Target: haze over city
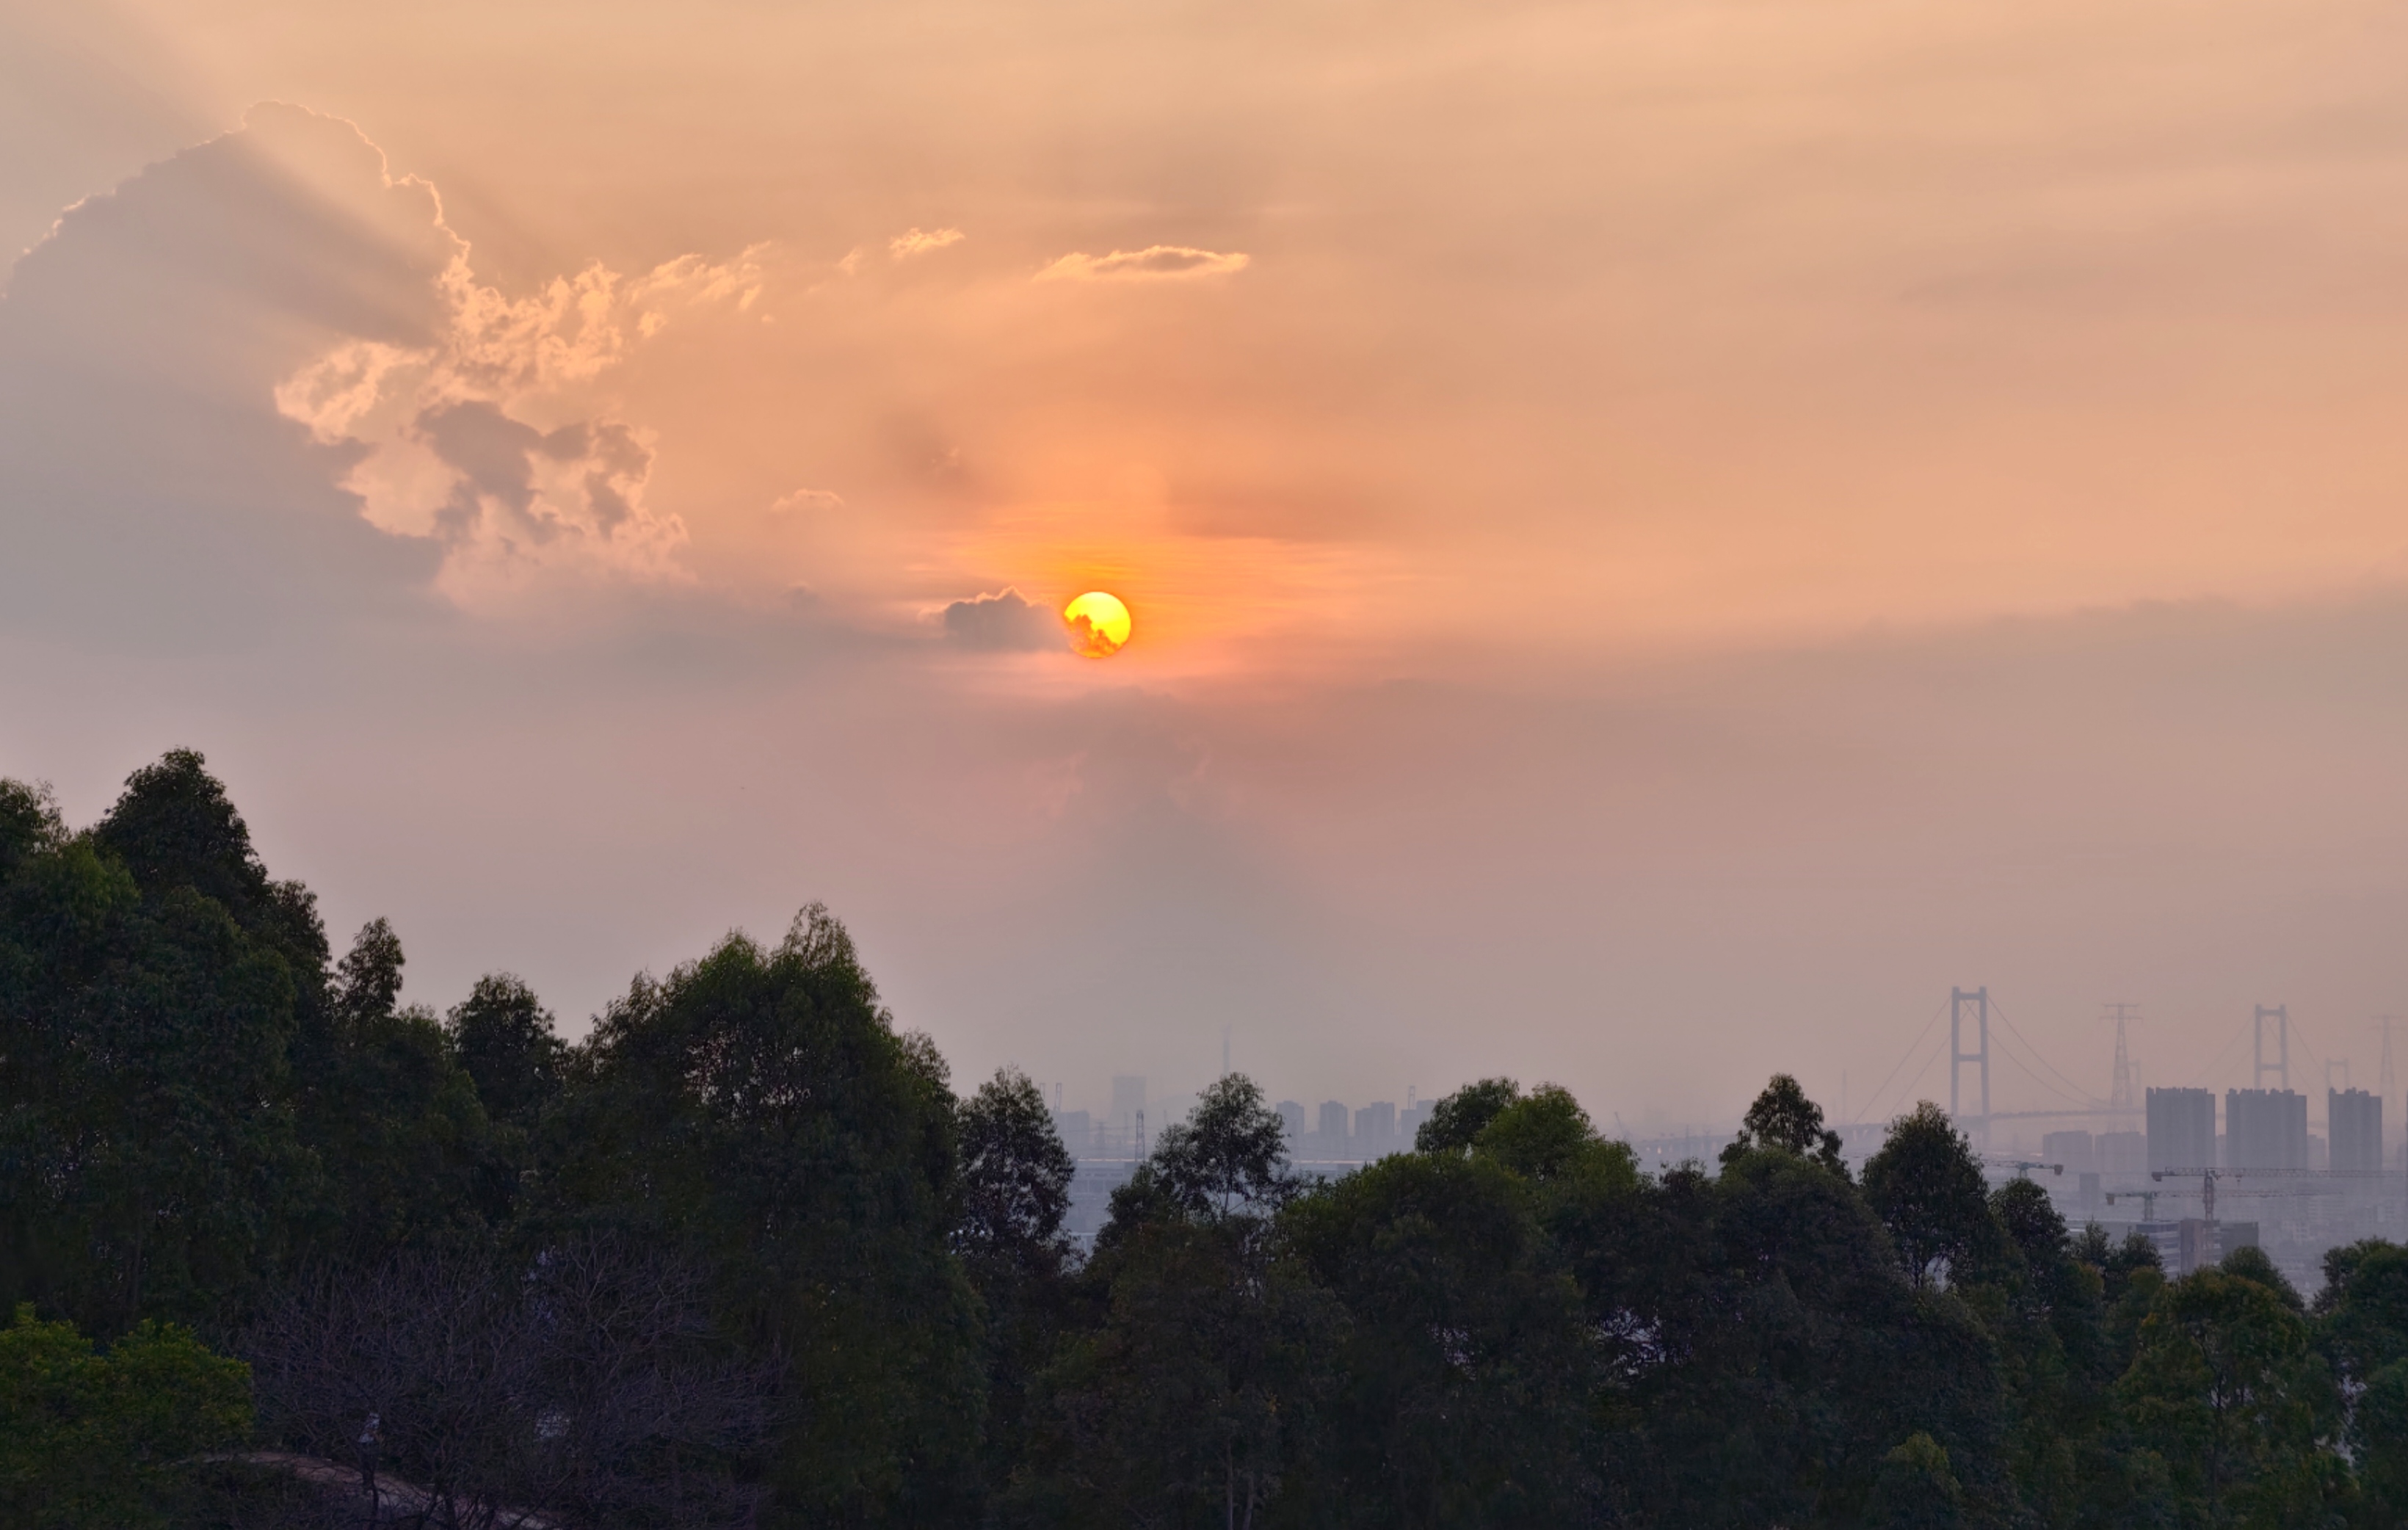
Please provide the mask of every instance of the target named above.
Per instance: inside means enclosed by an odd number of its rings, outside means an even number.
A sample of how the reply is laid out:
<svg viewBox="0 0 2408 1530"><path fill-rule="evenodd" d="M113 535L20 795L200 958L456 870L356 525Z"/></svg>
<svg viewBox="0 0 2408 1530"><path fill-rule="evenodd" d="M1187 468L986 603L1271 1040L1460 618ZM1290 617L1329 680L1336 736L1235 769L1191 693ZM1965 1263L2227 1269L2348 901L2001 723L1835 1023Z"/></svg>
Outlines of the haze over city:
<svg viewBox="0 0 2408 1530"><path fill-rule="evenodd" d="M2369 4L1359 6L911 3L874 7L0 6L0 776L51 781L69 822L95 821L136 766L191 746L240 803L266 864L317 890L334 931L389 916L408 950L406 999L448 1007L494 968L522 973L576 1037L641 967L663 971L737 926L773 940L812 899L844 919L890 1007L976 1080L1008 1061L1096 1113L1122 1074L1183 1098L1232 1065L1298 1102L1428 1099L1491 1073L1562 1082L1609 1129L1731 1123L1775 1069L1851 1119L1946 1096L1944 1067L1896 1071L1952 987L1985 985L2048 1064L2103 1097L2115 999L2141 1005L2131 1044L2149 1085L2249 1083L2236 1038L2258 1004L2287 1006L2307 1052L2374 1083L2376 1015L2406 1011L2408 655L2400 265L2408 150L2400 11ZM1072 651L1054 613L1091 590L1126 602L1129 638L1108 657ZM2056 1097L2002 1061L2001 1110Z"/></svg>

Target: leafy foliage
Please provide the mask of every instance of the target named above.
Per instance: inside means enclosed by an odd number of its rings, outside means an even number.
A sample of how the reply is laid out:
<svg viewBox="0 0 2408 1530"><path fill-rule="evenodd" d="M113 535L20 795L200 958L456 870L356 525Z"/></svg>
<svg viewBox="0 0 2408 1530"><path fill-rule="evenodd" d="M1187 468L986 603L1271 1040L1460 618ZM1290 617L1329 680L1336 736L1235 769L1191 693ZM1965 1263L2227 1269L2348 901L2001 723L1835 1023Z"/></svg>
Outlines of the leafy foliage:
<svg viewBox="0 0 2408 1530"><path fill-rule="evenodd" d="M1966 1139L1937 1106L1926 1101L1893 1124L1886 1142L1865 1165L1865 1194L1887 1228L1910 1280L1920 1290L1955 1269L1995 1252L1998 1232L1987 1208L1980 1167Z"/></svg>
<svg viewBox="0 0 2408 1530"><path fill-rule="evenodd" d="M253 1358L265 1441L339 1457L367 1411L382 1415L392 1460L462 1524L535 1511L557 1524L1690 1527L2400 1525L2408 1511L2408 1250L2377 1240L2333 1251L2313 1307L2255 1250L2172 1280L2147 1241L2068 1227L2036 1182L1988 1187L1965 1138L1928 1102L1899 1119L1856 1183L1819 1108L1788 1075L1771 1079L1718 1163L1646 1175L1563 1088L1491 1077L1445 1097L1404 1152L1330 1182L1301 1179L1254 1082L1219 1080L1118 1189L1091 1252L1062 1232L1077 1171L1032 1080L1006 1069L960 1100L932 1040L896 1028L840 922L812 905L774 948L735 935L664 977L640 976L573 1046L524 981L489 975L441 1019L408 994L400 934L374 919L336 961L307 889L272 879L202 758L180 751L136 773L101 823L75 831L44 789L0 780L0 1302L36 1304L0 1335L0 1523L38 1524L265 1523L308 1505L262 1490L257 1464L194 1462L247 1437L251 1379L194 1335Z"/></svg>
<svg viewBox="0 0 2408 1530"><path fill-rule="evenodd" d="M66 1322L38 1322L27 1304L0 1334L0 1523L31 1530L102 1530L165 1524L191 1456L245 1442L252 1427L249 1378L243 1364L211 1353L186 1329L145 1321L103 1351Z"/></svg>

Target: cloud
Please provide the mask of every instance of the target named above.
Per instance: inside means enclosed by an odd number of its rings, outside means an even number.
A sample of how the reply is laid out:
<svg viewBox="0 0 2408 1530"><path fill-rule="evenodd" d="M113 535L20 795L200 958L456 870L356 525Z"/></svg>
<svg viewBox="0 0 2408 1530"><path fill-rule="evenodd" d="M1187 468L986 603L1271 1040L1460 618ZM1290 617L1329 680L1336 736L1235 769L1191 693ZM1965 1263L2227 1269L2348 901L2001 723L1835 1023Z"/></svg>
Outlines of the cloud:
<svg viewBox="0 0 2408 1530"><path fill-rule="evenodd" d="M818 489L801 488L781 496L771 504L771 511L782 514L808 511L827 511L843 508L846 503L841 496L831 491Z"/></svg>
<svg viewBox="0 0 2408 1530"><path fill-rule="evenodd" d="M943 249L962 241L967 236L961 229L949 227L925 232L915 226L889 240L890 257L897 261L905 260Z"/></svg>
<svg viewBox="0 0 2408 1530"><path fill-rule="evenodd" d="M1008 588L998 593L956 601L944 608L943 619L947 640L960 647L983 651L1038 651L1062 649L1067 641L1059 617L1048 608L1024 599L1015 590Z"/></svg>
<svg viewBox="0 0 2408 1530"><path fill-rule="evenodd" d="M1205 278L1231 274L1247 267L1252 257L1242 252L1218 252L1187 247L1158 245L1136 251L1115 250L1101 257L1075 251L1061 257L1037 273L1036 280L1138 280Z"/></svg>
<svg viewBox="0 0 2408 1530"><path fill-rule="evenodd" d="M463 245L434 282L443 318L429 344L409 348L361 337L337 341L275 388L276 408L324 443L350 449L355 459L342 481L370 523L394 536L432 538L445 550L437 587L462 603L548 578L678 582L689 577L676 559L689 536L682 520L645 503L652 454L650 434L593 407L588 387L685 312L709 307L749 311L764 288L756 247L724 265L689 254L629 279L596 264L517 299L477 282ZM526 421L566 417L571 422L542 431Z"/></svg>
<svg viewBox="0 0 2408 1530"><path fill-rule="evenodd" d="M465 247L444 225L432 187L390 174L380 152L350 122L270 104L251 110L243 128L182 151L77 205L11 271L0 307L0 479L8 485L0 570L0 622L53 634L91 632L116 645L164 635L203 648L415 606L440 560L437 549L370 526L335 480L357 463L356 447L313 440L273 409L276 385L333 345L357 346L360 364L336 405L354 408L372 373L435 345L449 319L438 282Z"/></svg>

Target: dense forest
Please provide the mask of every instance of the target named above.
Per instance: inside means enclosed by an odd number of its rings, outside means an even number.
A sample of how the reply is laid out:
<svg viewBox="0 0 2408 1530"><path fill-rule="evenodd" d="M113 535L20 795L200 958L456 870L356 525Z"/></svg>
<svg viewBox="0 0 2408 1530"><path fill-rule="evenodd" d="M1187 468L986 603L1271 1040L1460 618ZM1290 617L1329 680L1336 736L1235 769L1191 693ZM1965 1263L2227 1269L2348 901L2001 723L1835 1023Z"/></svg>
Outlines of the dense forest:
<svg viewBox="0 0 2408 1530"><path fill-rule="evenodd" d="M1086 1251L1061 1234L1073 1166L1031 1081L1009 1070L959 1095L927 1037L897 1029L838 922L813 906L774 947L738 936L663 977L639 975L574 1046L523 981L491 975L447 1013L402 1004L403 946L378 920L336 955L307 889L270 879L222 785L180 751L138 772L98 824L71 831L45 791L0 781L0 1523L27 1526L357 1524L358 1502L295 1464L352 1461L366 1416L380 1420L380 1466L430 1523L465 1525L1660 1526L2389 1526L2408 1523L2408 1250L2374 1241L2334 1251L2312 1304L2253 1250L2177 1280L2146 1245L2068 1226L2031 1182L1988 1189L1964 1139L1928 1105L1900 1119L1857 1177L1794 1080L1773 1078L1721 1161L1649 1176L1560 1089L1490 1079L1447 1097L1407 1151L1325 1183L1290 1173L1278 1120L1248 1080L1225 1078L1153 1146Z"/></svg>

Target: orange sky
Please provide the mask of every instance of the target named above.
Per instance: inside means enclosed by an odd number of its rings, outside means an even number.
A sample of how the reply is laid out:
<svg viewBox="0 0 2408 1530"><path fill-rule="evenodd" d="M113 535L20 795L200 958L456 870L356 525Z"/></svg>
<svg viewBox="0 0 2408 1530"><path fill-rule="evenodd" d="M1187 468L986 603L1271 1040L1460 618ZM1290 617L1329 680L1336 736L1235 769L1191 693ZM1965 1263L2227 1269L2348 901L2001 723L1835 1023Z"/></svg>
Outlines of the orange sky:
<svg viewBox="0 0 2408 1530"><path fill-rule="evenodd" d="M1546 1060L1598 981L1578 915L1609 896L1562 860L1620 758L1670 751L1615 852L1697 879L1698 914L1635 993L1791 938L1775 888L1810 863L1830 761L1896 761L1956 653L2022 653L1999 693L2049 760L2104 755L2095 781L1942 751L1865 810L1869 925L1928 903L1918 851L1963 833L2014 917L2095 891L2080 852L2026 886L2013 821L2076 841L2132 826L2099 802L2146 801L2153 867L2206 855L2250 908L2261 884L2208 849L2241 817L2300 898L2368 895L2358 848L2393 833L2372 787L2306 831L2285 817L2310 770L2388 749L2396 702L2346 654L2215 666L2207 636L2182 651L2226 689L2212 705L2143 664L2115 687L2078 663L2047 684L2101 687L2080 705L2035 700L2060 644L2152 651L2167 609L2332 633L2397 599L2408 571L2402 318L2408 318L2408 16L2389 5L2278 0L1956 7L1902 1L1630 0L1630 4L1028 3L302 6L187 0L75 7L0 4L0 247L37 250L7 288L20 378L107 374L69 423L181 442L146 367L244 416L255 448L219 443L157 481L297 484L327 504L226 565L256 570L338 529L378 594L305 564L342 622L388 599L478 665L554 662L563 738L701 651L680 703L736 753L862 687L926 698L878 725L954 752L885 779L824 758L789 787L863 791L952 839L1061 847L1100 761L1164 740L1152 792L1297 905L1358 920L1270 1029L1309 1038L1316 1008L1380 1011L1365 965L1416 944L1466 860L1519 845L1485 874L1552 920L1522 1067L1601 1070ZM0 771L62 776L54 752L90 761L86 800L187 722L264 760L300 719L233 693L94 734L56 720L0 738ZM1010 590L1047 607L1091 587L1130 601L1139 640L1108 663L949 638L946 608ZM623 928L636 953L551 957L578 1010L679 939L833 891L764 865L743 899L675 893ZM2280 674L2357 677L2297 728L2339 752L2259 769L2220 751ZM1046 1011L1065 1056L1092 1009L1027 990L993 1021L958 1016L966 1056L989 1061ZM53 450L58 432L8 448L33 506L123 495ZM1482 818L1481 736L1518 762L1523 815L1470 851L1437 825ZM54 569L139 562L153 536L59 512ZM987 877L935 850L917 871L860 872L863 907L905 908L910 876L960 890ZM431 702L416 715L428 760L471 758L489 717ZM1835 1037L1865 1002L1842 971L1766 957L1764 988L1826 983ZM1063 955L1169 986L1154 933ZM1293 1044L1298 1077L1336 1077L1368 1018ZM110 647L26 606L12 640L87 657ZM100 206L59 216L150 167L138 240ZM662 760L610 779L674 797L719 778ZM1478 1065L1425 1013L1431 1085ZM391 684L434 697L446 662L389 657ZM912 958L895 979L959 1006L962 982ZM203 260L194 206L255 236ZM491 956L440 935L427 963L449 979ZM1946 807L1948 771L1993 780L1998 796ZM262 651L346 650L303 622ZM240 129L220 169L173 156ZM216 363L157 363L178 328ZM2189 948L2163 920L2146 936L2171 968ZM2071 1017L2092 967L2053 971ZM1789 844L1746 858L1735 823ZM1105 742L1062 743L1124 706ZM2136 731L2168 708L2179 748Z"/></svg>

